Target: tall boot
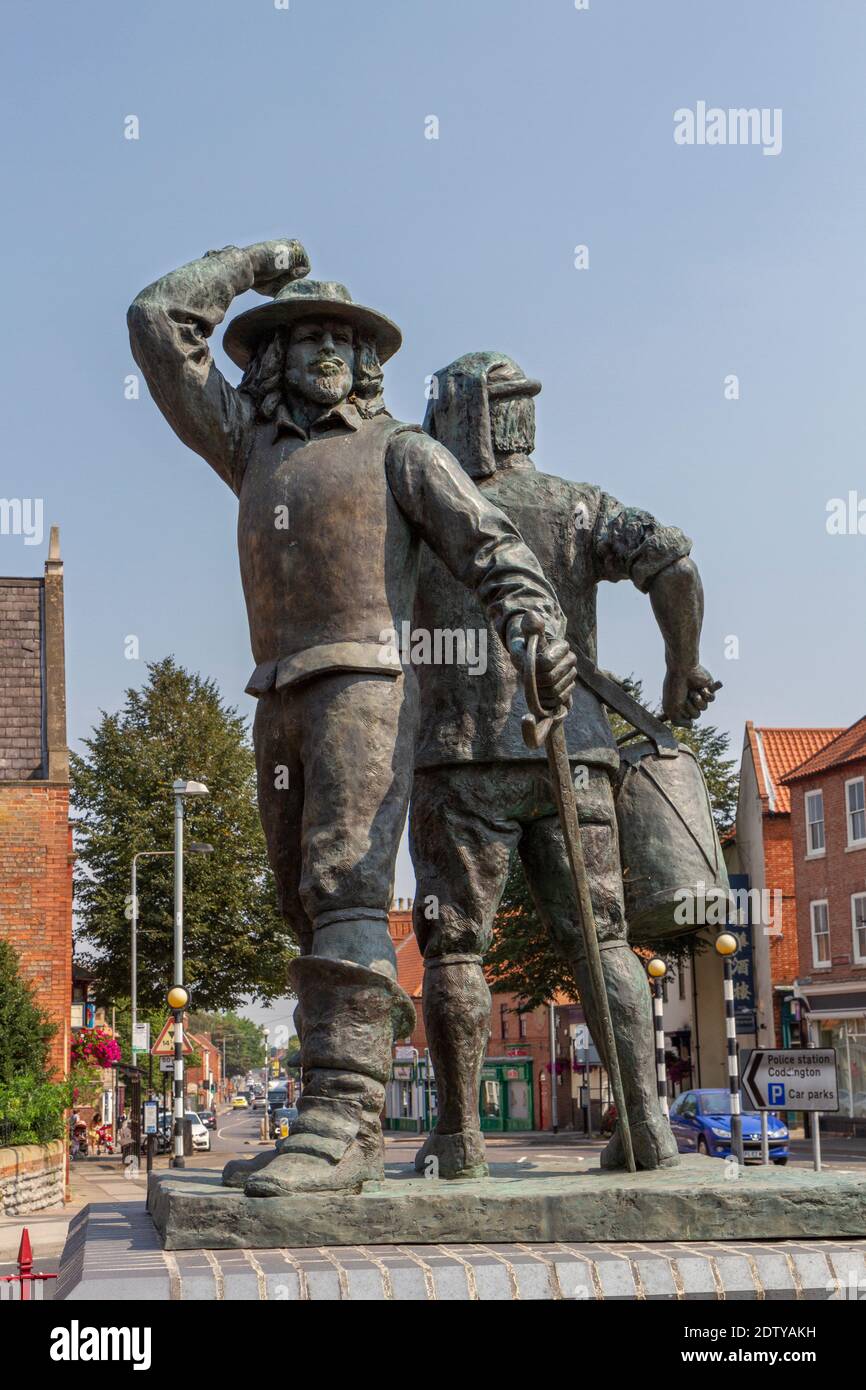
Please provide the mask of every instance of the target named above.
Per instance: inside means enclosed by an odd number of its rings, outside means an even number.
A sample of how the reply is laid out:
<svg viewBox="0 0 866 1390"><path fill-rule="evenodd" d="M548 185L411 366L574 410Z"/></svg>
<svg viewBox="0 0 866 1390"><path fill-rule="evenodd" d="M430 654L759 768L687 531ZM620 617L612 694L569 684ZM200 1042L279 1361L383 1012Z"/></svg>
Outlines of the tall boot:
<svg viewBox="0 0 866 1390"><path fill-rule="evenodd" d="M480 1128L478 1099L481 1073L488 1033L491 995L478 956L437 957L424 963L423 1010L429 1048L434 1065L438 1100L438 1122L414 1158L416 1171L427 1174L431 1167L433 1176L450 1179L485 1177L488 1173L483 1133Z"/></svg>
<svg viewBox="0 0 866 1390"><path fill-rule="evenodd" d="M309 955L293 962L288 971L303 1015L301 1050L304 1084L298 1115L275 1158L247 1179L244 1191L250 1197L285 1195L297 1192L358 1191L364 1182L384 1178L384 1147L380 1118L392 1057L392 1036L404 1036L414 1028L414 1008L402 988L393 980L360 964Z"/></svg>
<svg viewBox="0 0 866 1390"><path fill-rule="evenodd" d="M635 1159L638 1168L645 1169L673 1166L679 1162L678 1149L668 1121L659 1104L655 1068L655 1047L650 993L641 963L624 941L601 949L602 968L608 996ZM585 957L571 962L592 1035L609 1072L600 1014L594 994L589 970ZM613 1136L601 1155L602 1169L621 1169L626 1167L618 1119Z"/></svg>
<svg viewBox="0 0 866 1390"><path fill-rule="evenodd" d="M261 1151L252 1159L232 1159L224 1166L222 1174L222 1185L243 1189L247 1180L251 1175L265 1167L274 1159L275 1151L269 1148ZM293 1018L296 1034L300 1041L303 1026L300 1005L294 1011ZM276 1153L281 1152L286 1140L278 1137L275 1146ZM265 1100L267 1116L267 1096Z"/></svg>

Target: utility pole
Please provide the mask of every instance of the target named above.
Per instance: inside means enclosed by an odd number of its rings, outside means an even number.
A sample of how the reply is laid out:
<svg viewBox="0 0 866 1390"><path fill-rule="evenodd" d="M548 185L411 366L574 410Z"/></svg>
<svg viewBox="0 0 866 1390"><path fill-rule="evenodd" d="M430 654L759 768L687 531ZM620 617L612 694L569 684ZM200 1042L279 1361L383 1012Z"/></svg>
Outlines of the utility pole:
<svg viewBox="0 0 866 1390"><path fill-rule="evenodd" d="M549 1006L549 1039L550 1061L550 1083L551 1127L554 1134L558 1133L558 1107L556 1061L556 1037L555 1006L552 1001Z"/></svg>
<svg viewBox="0 0 866 1390"><path fill-rule="evenodd" d="M168 1002L174 1013L174 1094L173 1167L181 1169L185 1168L184 1149L184 1122L185 1108L183 1051L184 1037L184 1011L189 1001L189 995L184 986L183 933L183 847L184 797L189 796L205 796L209 794L206 786L201 782L176 780L172 785L174 801L174 982L168 994Z"/></svg>

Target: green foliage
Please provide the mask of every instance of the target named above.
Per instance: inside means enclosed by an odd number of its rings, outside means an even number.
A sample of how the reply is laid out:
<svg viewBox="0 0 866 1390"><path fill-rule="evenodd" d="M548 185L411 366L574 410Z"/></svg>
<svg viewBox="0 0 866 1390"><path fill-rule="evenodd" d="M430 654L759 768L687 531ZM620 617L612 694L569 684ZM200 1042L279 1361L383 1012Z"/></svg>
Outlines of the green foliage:
<svg viewBox="0 0 866 1390"><path fill-rule="evenodd" d="M264 1027L232 1012L218 1013L198 1013L190 1015L189 1025L192 1032L205 1032L210 1034L215 1044L221 1047L223 1037L226 1041L225 1049L226 1071L228 1076L244 1075L250 1068L263 1068L265 1046Z"/></svg>
<svg viewBox="0 0 866 1390"><path fill-rule="evenodd" d="M558 957L538 919L519 856L514 852L497 918L493 941L485 960L493 991L516 993L524 1008L534 1008L548 1002L558 990L576 999L580 993L569 964ZM720 833L733 822L736 810L738 783L735 763L726 757L730 736L711 725L702 726L699 722L692 727L673 729L677 738L694 752L706 779L717 828ZM673 941L667 940L647 944L651 951L656 951L670 964L681 964L702 946L693 935ZM632 727L613 712L608 715L616 739L632 732ZM623 683L637 701L642 701L642 682L627 678Z"/></svg>
<svg viewBox="0 0 866 1390"><path fill-rule="evenodd" d="M86 754L72 757L72 802L76 815L75 898L80 937L91 954L83 958L97 977L99 997L106 1002L129 991L131 858L138 851L173 850L173 804L169 785L177 778L201 780L209 786L210 797L188 799L185 842L204 841L215 847L212 855L185 855L185 982L198 1009L232 1008L247 996L267 1001L285 993L287 966L295 950L276 906L276 895L256 805L254 760L244 719L221 701L215 683L190 673L169 658L148 665L148 678L141 690L128 689L121 711L105 713L85 744ZM173 973L173 859L169 856L138 860L139 936L139 997L141 1008L162 1007Z"/></svg>
<svg viewBox="0 0 866 1390"><path fill-rule="evenodd" d="M9 942L0 939L0 1085L8 1084L25 1075L38 1083L47 1081L49 1076L48 1050L56 1028L36 1004L32 986L21 977L17 953Z"/></svg>
<svg viewBox="0 0 866 1390"><path fill-rule="evenodd" d="M12 1130L9 1142L13 1144L43 1144L65 1137L64 1111L71 1104L72 1088L69 1082L55 1083L20 1074L16 1079L0 1081L0 1117L11 1122Z"/></svg>

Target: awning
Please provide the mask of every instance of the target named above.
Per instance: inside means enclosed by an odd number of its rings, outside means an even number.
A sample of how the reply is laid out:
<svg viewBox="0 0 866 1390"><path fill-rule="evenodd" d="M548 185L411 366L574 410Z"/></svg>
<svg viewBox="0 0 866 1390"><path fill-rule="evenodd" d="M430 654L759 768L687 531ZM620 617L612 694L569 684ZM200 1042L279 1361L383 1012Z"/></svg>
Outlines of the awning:
<svg viewBox="0 0 866 1390"><path fill-rule="evenodd" d="M866 1015L866 988L857 987L832 993L811 993L804 989L801 994L802 1005L812 1018L818 1019L827 1018L841 1018L860 1017Z"/></svg>

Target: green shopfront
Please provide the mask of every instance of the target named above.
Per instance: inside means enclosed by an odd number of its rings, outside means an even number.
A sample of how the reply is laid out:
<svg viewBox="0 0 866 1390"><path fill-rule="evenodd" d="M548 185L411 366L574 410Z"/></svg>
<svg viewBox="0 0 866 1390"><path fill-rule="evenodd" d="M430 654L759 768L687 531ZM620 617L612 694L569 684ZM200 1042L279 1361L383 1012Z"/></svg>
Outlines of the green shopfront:
<svg viewBox="0 0 866 1390"><path fill-rule="evenodd" d="M493 1058L487 1057L482 1071L479 1102L482 1130L498 1132L528 1131L533 1129L534 1121L532 1073L532 1060L528 1058Z"/></svg>
<svg viewBox="0 0 866 1390"><path fill-rule="evenodd" d="M532 1058L508 1058L486 1058L482 1072L479 1095L479 1109L482 1130L496 1132L529 1131L534 1127ZM402 1054L393 1061L391 1080L387 1083L384 1125L386 1130L419 1134L428 1131L437 1120L437 1103L435 1077L427 1055L409 1055L414 1049L400 1049Z"/></svg>

